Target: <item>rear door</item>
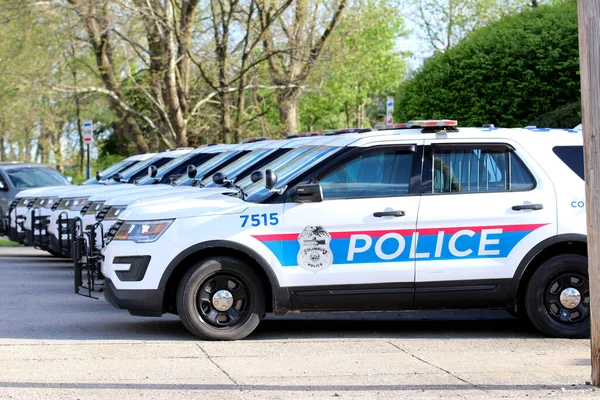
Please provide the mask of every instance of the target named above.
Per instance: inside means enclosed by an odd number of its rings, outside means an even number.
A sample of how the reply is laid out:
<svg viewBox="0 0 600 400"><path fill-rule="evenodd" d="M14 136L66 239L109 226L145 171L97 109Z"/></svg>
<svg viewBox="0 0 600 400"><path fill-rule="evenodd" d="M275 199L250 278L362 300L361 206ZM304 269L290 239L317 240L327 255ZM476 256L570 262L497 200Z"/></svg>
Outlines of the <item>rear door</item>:
<svg viewBox="0 0 600 400"><path fill-rule="evenodd" d="M489 307L506 305L510 282L520 262L528 251L539 242L556 234L556 197L552 183L531 157L515 143L504 141L473 143L466 141L451 142L447 139L427 141L421 204L417 228L418 238L416 265L416 306L421 307Z"/></svg>

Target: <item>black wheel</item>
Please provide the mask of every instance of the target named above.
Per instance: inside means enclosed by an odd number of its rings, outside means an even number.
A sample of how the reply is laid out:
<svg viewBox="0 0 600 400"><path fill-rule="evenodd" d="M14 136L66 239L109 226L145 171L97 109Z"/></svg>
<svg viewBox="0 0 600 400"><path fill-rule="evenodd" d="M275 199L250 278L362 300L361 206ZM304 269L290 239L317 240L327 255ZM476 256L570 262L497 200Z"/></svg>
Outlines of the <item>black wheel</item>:
<svg viewBox="0 0 600 400"><path fill-rule="evenodd" d="M191 333L203 339L218 340L234 340L241 339L249 335L258 325L265 309L264 298L264 290L260 280L254 271L246 264L236 259L227 257L215 257L200 262L188 271L179 284L177 292L177 309L182 322Z"/></svg>
<svg viewBox="0 0 600 400"><path fill-rule="evenodd" d="M581 338L590 336L590 300L587 259L583 256L569 254L552 257L541 265L533 274L527 286L525 297L525 306L529 319L536 328L547 336L571 338Z"/></svg>

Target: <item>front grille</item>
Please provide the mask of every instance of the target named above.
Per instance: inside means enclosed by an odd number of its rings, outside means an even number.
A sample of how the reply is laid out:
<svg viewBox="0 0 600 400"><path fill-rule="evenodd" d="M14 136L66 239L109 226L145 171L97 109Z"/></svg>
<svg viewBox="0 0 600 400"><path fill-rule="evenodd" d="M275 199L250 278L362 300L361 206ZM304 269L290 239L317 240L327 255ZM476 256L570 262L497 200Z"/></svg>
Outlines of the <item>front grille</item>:
<svg viewBox="0 0 600 400"><path fill-rule="evenodd" d="M12 201L9 207L9 212L12 212L16 207L19 201L19 199L16 199Z"/></svg>
<svg viewBox="0 0 600 400"><path fill-rule="evenodd" d="M55 211L58 207L62 199L58 199L52 204L51 209L53 211Z"/></svg>
<svg viewBox="0 0 600 400"><path fill-rule="evenodd" d="M123 222L124 221L118 220L108 231L105 236L105 242L104 240L105 245L107 245L111 242L118 231L123 224Z"/></svg>
<svg viewBox="0 0 600 400"><path fill-rule="evenodd" d="M98 213L96 216L96 220L99 222L101 222L106 216L111 207L109 204L108 206L104 206Z"/></svg>
<svg viewBox="0 0 600 400"><path fill-rule="evenodd" d="M80 215L85 215L89 208L91 207L92 203L93 202L89 202L85 205L84 205L80 212L82 214Z"/></svg>

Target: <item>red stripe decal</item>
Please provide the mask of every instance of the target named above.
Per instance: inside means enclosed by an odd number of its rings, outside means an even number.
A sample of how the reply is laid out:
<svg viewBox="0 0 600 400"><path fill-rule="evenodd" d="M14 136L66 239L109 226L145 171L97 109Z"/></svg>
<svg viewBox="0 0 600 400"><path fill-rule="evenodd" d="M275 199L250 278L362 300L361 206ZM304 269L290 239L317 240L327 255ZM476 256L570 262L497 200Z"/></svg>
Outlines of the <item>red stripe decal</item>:
<svg viewBox="0 0 600 400"><path fill-rule="evenodd" d="M453 234L463 230L469 230L479 234L484 229L502 229L502 232L532 231L549 224L522 224L520 225L499 225L487 226L465 227L430 228L418 230L419 235L436 235L442 231L446 234ZM332 239L344 239L352 237L350 236L360 234L369 236L373 238L377 238L389 233L396 233L405 236L411 236L414 231L409 229L403 230L381 230L359 231L331 232L330 233ZM289 233L285 234L253 235L251 236L262 242L279 241L289 241L298 239L298 233Z"/></svg>

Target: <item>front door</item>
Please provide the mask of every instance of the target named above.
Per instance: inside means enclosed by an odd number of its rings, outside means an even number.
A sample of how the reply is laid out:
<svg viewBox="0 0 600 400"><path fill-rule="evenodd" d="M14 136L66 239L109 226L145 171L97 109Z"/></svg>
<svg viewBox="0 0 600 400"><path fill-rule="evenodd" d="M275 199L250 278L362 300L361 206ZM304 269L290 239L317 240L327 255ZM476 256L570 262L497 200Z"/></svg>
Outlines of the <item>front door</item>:
<svg viewBox="0 0 600 400"><path fill-rule="evenodd" d="M321 184L324 201L304 204L288 201L284 207L282 253L282 265L285 272L284 285L290 287L294 307L298 309L320 309L333 310L356 309L397 309L414 306L414 265L412 240L416 227L418 209L422 146L413 144L377 146L366 148L357 148L335 166L315 174L309 181Z"/></svg>

